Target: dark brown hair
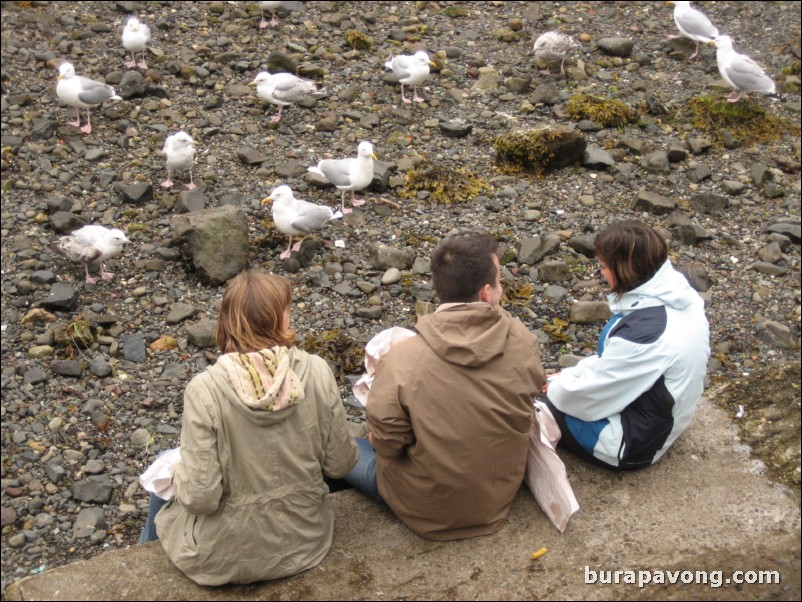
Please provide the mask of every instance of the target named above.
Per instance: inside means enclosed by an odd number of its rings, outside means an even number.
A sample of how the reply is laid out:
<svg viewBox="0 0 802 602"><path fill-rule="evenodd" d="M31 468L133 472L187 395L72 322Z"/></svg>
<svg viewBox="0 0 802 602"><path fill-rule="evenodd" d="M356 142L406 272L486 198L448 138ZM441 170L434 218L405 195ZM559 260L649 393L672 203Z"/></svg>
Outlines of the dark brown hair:
<svg viewBox="0 0 802 602"><path fill-rule="evenodd" d="M291 291L289 283L284 277L256 271L246 270L230 280L226 286L217 323L216 338L217 345L223 353L235 352L246 353L276 346L291 347L297 334L292 329L284 330L284 316L291 303Z"/></svg>
<svg viewBox="0 0 802 602"><path fill-rule="evenodd" d="M651 279L668 258L668 250L664 239L652 228L644 223L636 221L615 222L596 237L594 246L597 258L605 263L616 281L610 291L620 298L623 294L636 288Z"/></svg>
<svg viewBox="0 0 802 602"><path fill-rule="evenodd" d="M442 240L431 256L431 267L433 275L434 286L441 303L464 302L473 302L478 300L480 291L485 284L495 285L497 269L492 259L497 247L497 242L492 236L475 234Z"/></svg>

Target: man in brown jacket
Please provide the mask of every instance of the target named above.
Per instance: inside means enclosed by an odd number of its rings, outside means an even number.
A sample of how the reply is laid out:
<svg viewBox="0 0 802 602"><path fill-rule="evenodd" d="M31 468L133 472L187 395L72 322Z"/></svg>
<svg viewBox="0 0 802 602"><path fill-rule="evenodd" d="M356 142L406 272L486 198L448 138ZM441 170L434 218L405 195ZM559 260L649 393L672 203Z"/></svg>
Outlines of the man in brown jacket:
<svg viewBox="0 0 802 602"><path fill-rule="evenodd" d="M496 243L492 237L474 235L443 240L431 257L434 287L442 303L435 313L420 317L416 325L418 335L394 344L379 364L367 404L369 439L359 441L361 457L355 471L357 480L345 479L376 497L376 486L364 481L377 480L379 495L404 523L421 536L433 540L452 540L490 534L501 528L524 477L533 410L532 401L545 382L537 337L522 323L499 306L502 293Z"/></svg>

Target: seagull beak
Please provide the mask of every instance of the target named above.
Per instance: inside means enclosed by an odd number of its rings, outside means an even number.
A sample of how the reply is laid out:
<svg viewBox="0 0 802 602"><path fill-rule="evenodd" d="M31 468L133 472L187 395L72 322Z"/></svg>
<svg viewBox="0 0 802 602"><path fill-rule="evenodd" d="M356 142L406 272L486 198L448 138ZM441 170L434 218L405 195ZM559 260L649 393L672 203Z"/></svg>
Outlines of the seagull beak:
<svg viewBox="0 0 802 602"><path fill-rule="evenodd" d="M716 44L715 40L712 40L705 43L709 46L715 46Z"/></svg>
<svg viewBox="0 0 802 602"><path fill-rule="evenodd" d="M250 87L255 87L256 85L256 83L252 81L247 84Z"/></svg>
<svg viewBox="0 0 802 602"><path fill-rule="evenodd" d="M373 160L378 160L378 157L374 151L371 156Z"/></svg>
<svg viewBox="0 0 802 602"><path fill-rule="evenodd" d="M260 203L262 205L269 205L273 200L271 196L269 196L264 198L263 198Z"/></svg>
<svg viewBox="0 0 802 602"><path fill-rule="evenodd" d="M436 68L437 66L432 60L428 61L428 65L432 68Z"/></svg>

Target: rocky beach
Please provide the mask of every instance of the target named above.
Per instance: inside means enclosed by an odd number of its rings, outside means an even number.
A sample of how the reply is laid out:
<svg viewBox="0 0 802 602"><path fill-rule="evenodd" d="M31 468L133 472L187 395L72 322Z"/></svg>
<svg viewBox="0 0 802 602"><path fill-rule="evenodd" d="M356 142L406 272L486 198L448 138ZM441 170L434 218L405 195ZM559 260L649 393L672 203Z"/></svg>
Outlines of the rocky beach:
<svg viewBox="0 0 802 602"><path fill-rule="evenodd" d="M705 299L712 336L706 396L733 416L733 445L745 445L757 470L800 497L800 18L800 2L702 2L694 3L777 83L780 100L752 94L739 103L726 103L730 88L718 73L715 48L704 45L693 61L694 42L676 36L671 7L659 2L338 2L283 2L274 27L261 28L258 2L2 2L2 242L2 588L22 577L136 542L147 512L147 497L137 478L158 454L179 444L183 389L191 377L215 361L214 326L225 281L247 266L285 275L292 282L295 304L292 319L301 346L330 360L356 433L365 417L350 388L362 373L364 344L388 326L414 327L415 316L435 308L428 257L441 238L471 231L489 232L499 240L506 308L539 335L545 370L552 373L592 353L608 312L593 250L593 236L614 220L639 219L659 229L669 241L671 258ZM275 229L265 197L285 183L297 197L335 207L342 193L306 171L321 159L354 156L361 140L371 141L378 157L370 187L356 194L367 203L306 240L298 253L281 260L288 238ZM120 228L131 241L105 265L114 278L85 284L83 266L54 253L48 246L85 223ZM84 76L113 85L122 99L92 110L91 135L66 123L75 113L56 96L58 65L67 60ZM279 108L262 103L249 85L260 71L287 71L322 84L326 91L285 108L278 124L270 121ZM418 91L426 101L405 104L386 60L423 49L437 66ZM168 173L161 150L166 137L182 129L195 139L194 190L184 189L189 174L177 170L171 190L159 186ZM558 60L545 75L532 50L537 35L553 29L577 39L560 76ZM120 32L131 14L151 27L146 69L126 67ZM568 145L550 147L531 133L543 131Z"/></svg>

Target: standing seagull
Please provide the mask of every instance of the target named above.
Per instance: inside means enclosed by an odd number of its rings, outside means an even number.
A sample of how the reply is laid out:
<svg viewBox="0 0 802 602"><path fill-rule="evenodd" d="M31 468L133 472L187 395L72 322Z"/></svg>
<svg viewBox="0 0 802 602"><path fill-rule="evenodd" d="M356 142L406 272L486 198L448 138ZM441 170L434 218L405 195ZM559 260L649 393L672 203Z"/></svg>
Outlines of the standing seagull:
<svg viewBox="0 0 802 602"><path fill-rule="evenodd" d="M357 158L335 159L327 159L319 161L316 167L309 167L308 171L324 178L342 191L341 203L343 214L351 213L353 209L345 208L345 193L350 190L352 194L352 206L356 207L365 204L365 200L356 200L354 191L364 189L370 184L373 178L373 161L375 157L372 144L363 140L358 146Z"/></svg>
<svg viewBox="0 0 802 602"><path fill-rule="evenodd" d="M168 169L167 179L161 183L162 188L170 188L174 185L171 179L172 169L179 169L184 170L188 168L190 177L190 183L185 186L190 190L196 188L193 181L192 169L195 153L195 142L190 135L183 131L180 131L166 138L162 152L166 157L167 171Z"/></svg>
<svg viewBox="0 0 802 602"><path fill-rule="evenodd" d="M723 35L716 38L715 43L717 50L717 64L722 78L735 89L728 98L728 102L736 102L741 100L743 93L756 92L776 98L781 98L776 92L775 83L754 60L745 55L733 51L731 37ZM741 90L741 94L734 98L737 90Z"/></svg>
<svg viewBox="0 0 802 602"><path fill-rule="evenodd" d="M677 27L683 37L693 40L696 44L696 50L689 58L689 60L694 59L698 55L700 42L707 44L712 43L718 36L718 30L712 23L707 16L698 10L691 7L689 1L677 1L675 2L668 2L675 4L673 16ZM675 38L679 36L668 36L671 38Z"/></svg>
<svg viewBox="0 0 802 602"><path fill-rule="evenodd" d="M268 0L258 2L262 17L260 23L259 28L262 29L269 27L277 27L278 22L275 16L275 11L281 6L281 1ZM269 23L264 17L264 11L270 11L272 17Z"/></svg>
<svg viewBox="0 0 802 602"><path fill-rule="evenodd" d="M333 210L329 207L312 203L295 198L290 187L286 185L281 185L272 191L270 196L262 200L263 205L273 201L272 214L275 225L283 233L289 236L288 248L279 257L284 260L289 257L292 251L299 251L303 238L292 246L292 236L303 235L322 229L329 220L341 218L343 214L338 210Z"/></svg>
<svg viewBox="0 0 802 602"><path fill-rule="evenodd" d="M539 60L545 61L547 65L546 69L541 71L544 75L552 75L548 65L552 61L560 60L560 74L565 76L564 66L564 62L567 55L571 50L579 45L571 36L555 31L551 31L540 35L535 42L533 47L535 58Z"/></svg>
<svg viewBox="0 0 802 602"><path fill-rule="evenodd" d="M122 33L122 43L125 49L132 53L133 61L124 63L127 68L132 68L136 66L144 70L148 69L145 59L145 53L151 38L151 34L148 26L140 22L136 17L131 17L128 21ZM138 52L142 52L142 59L138 64L135 57Z"/></svg>
<svg viewBox="0 0 802 602"><path fill-rule="evenodd" d="M385 63L385 67L392 70L401 85L401 97L403 102L407 104L414 102L424 102L425 99L417 95L417 86L423 83L429 76L431 67L437 66L429 58L428 54L423 51L418 51L413 56L403 55L396 56ZM411 100L406 97L404 93L404 85L409 85L413 87L413 99Z"/></svg>
<svg viewBox="0 0 802 602"><path fill-rule="evenodd" d="M77 118L75 122L68 122L68 124L79 128L83 133L88 134L92 132L91 121L91 108L100 105L106 100L121 100L112 87L103 83L81 76L76 75L73 64L66 62L59 67L57 90L58 98L68 105L76 108ZM82 108L87 110L87 124L81 128L80 121L80 112Z"/></svg>
<svg viewBox="0 0 802 602"><path fill-rule="evenodd" d="M53 251L75 262L82 262L85 268L86 276L86 283L95 284L97 279L89 276L89 263L99 265L99 275L104 280L112 279L113 274L104 270L103 262L118 255L121 251L123 245L130 241L120 229L108 229L99 225L87 225L66 236L61 237L58 242L52 244L48 247Z"/></svg>
<svg viewBox="0 0 802 602"><path fill-rule="evenodd" d="M255 88L259 98L279 107L278 114L270 118L271 123L278 123L281 118L283 107L294 104L310 94L323 92L315 82L297 77L288 73L271 74L263 71L248 85Z"/></svg>

